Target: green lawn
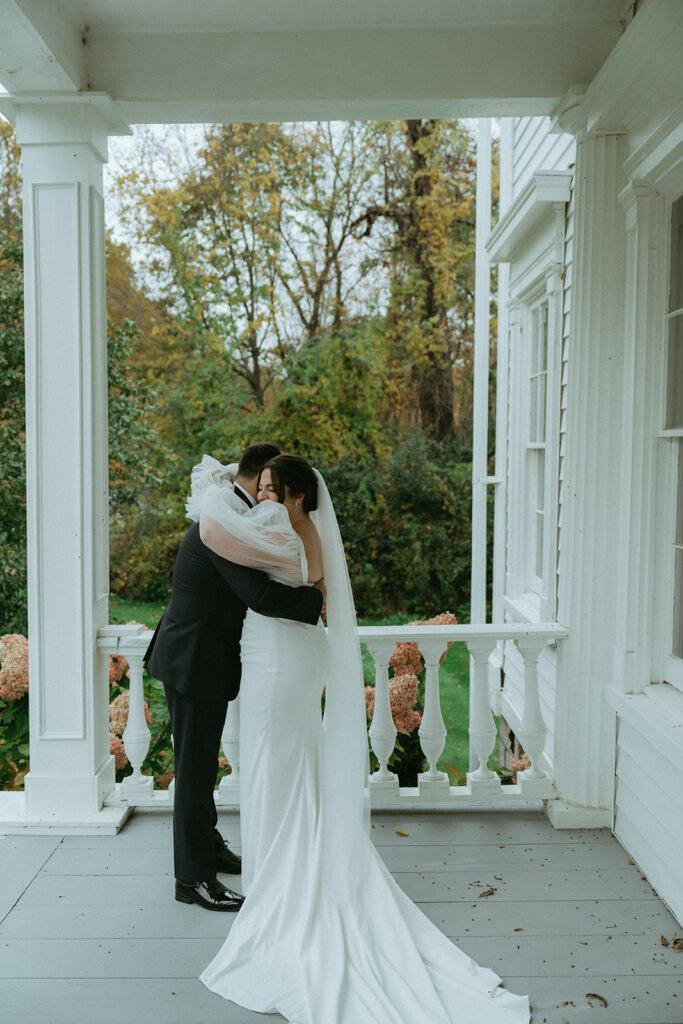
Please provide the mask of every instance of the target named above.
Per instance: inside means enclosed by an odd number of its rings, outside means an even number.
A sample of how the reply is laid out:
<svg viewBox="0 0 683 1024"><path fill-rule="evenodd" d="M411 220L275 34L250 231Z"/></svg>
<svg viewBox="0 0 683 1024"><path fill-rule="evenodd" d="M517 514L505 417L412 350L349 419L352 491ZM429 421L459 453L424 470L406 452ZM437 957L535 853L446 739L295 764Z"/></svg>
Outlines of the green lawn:
<svg viewBox="0 0 683 1024"><path fill-rule="evenodd" d="M464 775L468 768L469 669L469 657L465 644L457 643L452 646L440 668L439 674L442 716L448 732L443 754L438 763L439 770L448 771L446 764ZM113 624L124 624L132 620L140 622L153 630L165 608L165 603L130 601L113 596L110 600L109 622ZM375 620L359 620L359 625L394 625L408 622L408 616L396 616L389 619ZM374 680L374 666L370 656L363 646L363 658L365 674L368 681ZM489 766L495 769L498 765L497 756L489 758ZM451 782L456 783L455 773L450 771Z"/></svg>

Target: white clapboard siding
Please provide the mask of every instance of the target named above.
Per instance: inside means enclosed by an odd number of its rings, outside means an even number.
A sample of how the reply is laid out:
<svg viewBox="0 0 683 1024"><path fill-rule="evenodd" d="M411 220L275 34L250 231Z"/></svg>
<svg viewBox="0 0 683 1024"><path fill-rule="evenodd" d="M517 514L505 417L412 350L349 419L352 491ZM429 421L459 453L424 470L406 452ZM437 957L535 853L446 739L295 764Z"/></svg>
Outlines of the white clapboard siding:
<svg viewBox="0 0 683 1024"><path fill-rule="evenodd" d="M680 870L680 858L683 845L683 764L671 762L633 725L620 717L617 742L615 809L614 833L647 876L649 881L679 919L683 919L683 887Z"/></svg>
<svg viewBox="0 0 683 1024"><path fill-rule="evenodd" d="M521 117L513 119L512 143L513 147L512 178L512 190L514 199L527 183L534 172L541 169L565 170L575 162L575 138L570 134L550 134L550 120L546 117Z"/></svg>

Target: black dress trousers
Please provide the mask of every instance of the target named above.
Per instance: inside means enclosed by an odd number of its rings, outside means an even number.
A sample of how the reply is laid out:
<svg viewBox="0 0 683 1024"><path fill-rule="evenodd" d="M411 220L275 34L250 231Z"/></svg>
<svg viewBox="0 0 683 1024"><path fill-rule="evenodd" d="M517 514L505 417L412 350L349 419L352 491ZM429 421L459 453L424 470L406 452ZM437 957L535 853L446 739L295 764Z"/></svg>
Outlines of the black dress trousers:
<svg viewBox="0 0 683 1024"><path fill-rule="evenodd" d="M228 704L227 700L217 701L196 700L165 685L165 690L174 742L175 786L173 828L175 878L189 882L216 878L216 855L223 845L223 840L217 829L217 815L214 792L218 768L218 755Z"/></svg>

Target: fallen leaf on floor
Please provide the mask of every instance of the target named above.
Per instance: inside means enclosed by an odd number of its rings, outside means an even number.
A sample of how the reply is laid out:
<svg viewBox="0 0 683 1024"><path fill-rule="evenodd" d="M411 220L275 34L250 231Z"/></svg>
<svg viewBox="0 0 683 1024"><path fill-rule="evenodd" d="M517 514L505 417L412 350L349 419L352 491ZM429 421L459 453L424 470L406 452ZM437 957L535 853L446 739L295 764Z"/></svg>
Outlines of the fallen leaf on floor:
<svg viewBox="0 0 683 1024"><path fill-rule="evenodd" d="M521 931L525 930L521 927L518 927L513 930L515 931Z"/></svg>
<svg viewBox="0 0 683 1024"><path fill-rule="evenodd" d="M683 951L683 937L673 938L672 948L677 951Z"/></svg>
<svg viewBox="0 0 683 1024"><path fill-rule="evenodd" d="M598 1001L603 1007L607 1007L608 1003L606 999L602 995L595 993L590 993L585 993L588 1000L594 999Z"/></svg>
<svg viewBox="0 0 683 1024"><path fill-rule="evenodd" d="M479 894L479 898L484 897L491 895L497 891L498 890L494 887L490 887Z"/></svg>
<svg viewBox="0 0 683 1024"><path fill-rule="evenodd" d="M409 837L409 833L400 829L396 829L395 832L397 835L405 837Z"/></svg>
<svg viewBox="0 0 683 1024"><path fill-rule="evenodd" d="M661 935L659 940L661 945L665 946L669 946L669 941L665 936Z"/></svg>

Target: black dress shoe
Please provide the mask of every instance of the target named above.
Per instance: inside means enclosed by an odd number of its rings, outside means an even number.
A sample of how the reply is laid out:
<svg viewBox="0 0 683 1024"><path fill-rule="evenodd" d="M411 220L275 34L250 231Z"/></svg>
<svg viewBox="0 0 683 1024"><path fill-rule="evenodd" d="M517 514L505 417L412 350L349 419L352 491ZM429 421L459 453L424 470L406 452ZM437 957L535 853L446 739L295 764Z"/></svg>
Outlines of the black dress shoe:
<svg viewBox="0 0 683 1024"><path fill-rule="evenodd" d="M175 900L188 904L196 903L200 906L210 910L227 912L239 910L244 901L244 896L229 889L216 879L194 882L187 882L176 879L175 886Z"/></svg>
<svg viewBox="0 0 683 1024"><path fill-rule="evenodd" d="M242 861L240 856L231 851L225 842L223 846L216 854L216 870L220 872L235 874L240 874L242 869Z"/></svg>

